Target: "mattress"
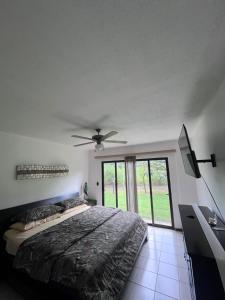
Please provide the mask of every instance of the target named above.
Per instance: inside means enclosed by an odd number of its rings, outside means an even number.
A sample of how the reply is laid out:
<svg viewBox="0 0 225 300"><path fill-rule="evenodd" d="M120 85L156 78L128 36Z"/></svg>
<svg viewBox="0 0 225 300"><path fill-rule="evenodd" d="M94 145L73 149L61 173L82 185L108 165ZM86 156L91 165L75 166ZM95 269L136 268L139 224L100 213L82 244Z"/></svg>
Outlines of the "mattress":
<svg viewBox="0 0 225 300"><path fill-rule="evenodd" d="M6 252L11 255L15 256L17 252L20 245L26 240L38 233L49 228L62 222L89 209L90 207L84 204L74 208L72 212L71 210L69 213L64 212L61 217L40 225L27 231L22 232L14 229L10 229L8 230L4 233L4 238L6 242Z"/></svg>
<svg viewBox="0 0 225 300"><path fill-rule="evenodd" d="M25 273L32 279L47 285L53 285L69 291L79 299L92 300L114 300L119 299L121 291L125 285L133 267L137 255L147 233L147 225L137 214L129 212L124 212L119 209L107 208L100 206L94 206L79 214L70 217L59 223L31 236L22 243L19 247L13 262L13 267L17 270Z"/></svg>

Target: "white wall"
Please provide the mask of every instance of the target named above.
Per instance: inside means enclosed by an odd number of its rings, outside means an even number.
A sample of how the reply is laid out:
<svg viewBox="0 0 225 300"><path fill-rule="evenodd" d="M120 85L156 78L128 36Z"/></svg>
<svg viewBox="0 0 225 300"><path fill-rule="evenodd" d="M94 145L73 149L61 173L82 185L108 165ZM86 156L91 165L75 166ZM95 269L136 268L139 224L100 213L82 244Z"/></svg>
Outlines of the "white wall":
<svg viewBox="0 0 225 300"><path fill-rule="evenodd" d="M93 151L89 151L89 175L88 179L89 187L89 195L97 200L100 205L102 204L102 192L101 163L103 160L93 158L98 155L115 155L122 154L143 152L161 150L175 149L178 150L174 153L166 153L154 155L138 155L137 158L168 157L169 163L170 174L172 195L174 215L175 227L177 228L181 228L181 224L180 219L178 208L178 204L188 204L197 202L197 195L195 179L194 179L189 176L185 175L183 165L181 159L180 153L178 149L177 141L169 141L165 142L155 143L150 144L131 146L122 147L116 148L105 149L105 151L99 154ZM105 160L112 160L113 158L103 159ZM97 186L96 182L99 182L99 186ZM115 160L120 158L116 157L115 156ZM120 157L123 158L123 155Z"/></svg>
<svg viewBox="0 0 225 300"><path fill-rule="evenodd" d="M215 153L217 158L217 167L213 169L210 164L200 164L200 170L210 188L213 195L217 202L222 213L225 219L225 79L216 94L204 111L191 139L193 150L195 150L197 158L200 159L208 158L211 153ZM197 179L197 186L199 202L202 205L207 205L213 208L215 207L202 179Z"/></svg>
<svg viewBox="0 0 225 300"><path fill-rule="evenodd" d="M76 192L80 192L80 188L82 183L87 180L88 174L88 151L77 151L72 147L58 144L36 139L0 132L0 205L0 209L40 200L60 195ZM15 180L15 168L17 164L25 164L23 163L52 164L68 164L70 172L68 176L64 177L53 178L37 180Z"/></svg>

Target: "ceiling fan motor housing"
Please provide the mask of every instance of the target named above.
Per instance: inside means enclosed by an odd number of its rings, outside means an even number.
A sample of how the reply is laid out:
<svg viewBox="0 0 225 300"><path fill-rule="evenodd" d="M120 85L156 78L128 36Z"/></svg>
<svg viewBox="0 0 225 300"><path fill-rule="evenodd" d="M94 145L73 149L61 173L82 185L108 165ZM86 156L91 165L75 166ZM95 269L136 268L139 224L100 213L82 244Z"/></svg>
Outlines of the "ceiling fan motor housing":
<svg viewBox="0 0 225 300"><path fill-rule="evenodd" d="M101 129L99 128L96 129L96 130L98 134L93 136L92 135L92 139L96 141L98 143L96 144L101 144L101 143L103 136L104 135L100 135L100 133Z"/></svg>
<svg viewBox="0 0 225 300"><path fill-rule="evenodd" d="M103 135L95 135L93 136L92 137L93 141L94 139L99 145L101 143Z"/></svg>

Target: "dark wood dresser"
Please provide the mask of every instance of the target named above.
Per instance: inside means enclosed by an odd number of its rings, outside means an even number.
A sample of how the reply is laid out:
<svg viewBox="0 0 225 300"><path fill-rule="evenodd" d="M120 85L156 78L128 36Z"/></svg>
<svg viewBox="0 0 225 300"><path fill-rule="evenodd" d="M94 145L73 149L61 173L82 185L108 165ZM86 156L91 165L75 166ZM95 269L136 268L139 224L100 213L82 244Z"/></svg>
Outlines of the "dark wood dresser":
<svg viewBox="0 0 225 300"><path fill-rule="evenodd" d="M184 256L188 266L192 298L194 300L225 300L225 294L220 275L214 255L200 223L192 206L190 205L179 205L179 209L180 213L184 236L185 248ZM225 232L223 231L219 232L212 229L213 232L223 247L225 247ZM206 220L213 213L206 207L199 207ZM222 222L218 221L218 225L223 226Z"/></svg>

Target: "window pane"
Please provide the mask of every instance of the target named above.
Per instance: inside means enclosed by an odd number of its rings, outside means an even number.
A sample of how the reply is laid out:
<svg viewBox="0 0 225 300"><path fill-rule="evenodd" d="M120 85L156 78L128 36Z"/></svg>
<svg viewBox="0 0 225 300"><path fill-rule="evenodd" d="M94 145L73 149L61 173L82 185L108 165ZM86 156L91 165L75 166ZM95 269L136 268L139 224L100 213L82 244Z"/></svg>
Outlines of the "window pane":
<svg viewBox="0 0 225 300"><path fill-rule="evenodd" d="M118 162L116 163L117 169L117 184L118 202L118 208L122 209L123 210L127 210L126 190L126 186L125 169L125 162Z"/></svg>
<svg viewBox="0 0 225 300"><path fill-rule="evenodd" d="M109 207L116 207L116 197L115 178L115 163L105 163L103 164L104 172L104 206Z"/></svg>
<svg viewBox="0 0 225 300"><path fill-rule="evenodd" d="M152 222L151 206L150 197L149 177L148 166L148 161L146 160L144 161L136 161L136 172L137 188L138 212L140 216L144 218L147 222Z"/></svg>
<svg viewBox="0 0 225 300"><path fill-rule="evenodd" d="M153 200L154 222L156 224L171 226L172 225L171 218L170 202L169 197L168 181L167 174L167 170L166 161L164 160L150 160L152 188Z"/></svg>

